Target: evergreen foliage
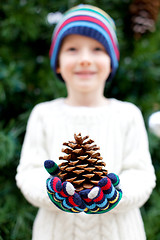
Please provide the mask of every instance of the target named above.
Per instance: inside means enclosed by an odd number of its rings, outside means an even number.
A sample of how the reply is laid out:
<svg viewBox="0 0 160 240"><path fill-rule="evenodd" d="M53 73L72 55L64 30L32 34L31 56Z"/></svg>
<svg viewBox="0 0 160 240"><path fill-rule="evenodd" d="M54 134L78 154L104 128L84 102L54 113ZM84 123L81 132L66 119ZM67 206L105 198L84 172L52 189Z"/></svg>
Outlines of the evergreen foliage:
<svg viewBox="0 0 160 240"><path fill-rule="evenodd" d="M47 17L48 13L58 11L63 12L74 5L81 3L81 1L75 0L38 0L29 1L25 0L9 0L0 2L0 190L0 240L26 240L31 239L31 231L33 220L37 210L27 202L16 187L15 176L28 117L33 107L38 103L66 95L66 90L63 83L55 78L50 67L48 53L53 29L55 25L50 25L47 21ZM148 130L148 118L151 113L160 109L160 69L159 65L160 55L160 19L157 20L156 31L145 35L139 40L134 39L130 26L129 6L132 0L87 0L82 3L89 3L100 7L105 10L114 18L116 23L121 55L120 66L116 76L112 83L108 83L105 90L105 96L133 102L141 109L144 117L147 129ZM159 227L160 221L160 204L159 197L160 191L159 187L160 181L160 140L149 132L149 137L150 149L157 176L157 186L150 199L142 209L148 240L156 240L160 239Z"/></svg>

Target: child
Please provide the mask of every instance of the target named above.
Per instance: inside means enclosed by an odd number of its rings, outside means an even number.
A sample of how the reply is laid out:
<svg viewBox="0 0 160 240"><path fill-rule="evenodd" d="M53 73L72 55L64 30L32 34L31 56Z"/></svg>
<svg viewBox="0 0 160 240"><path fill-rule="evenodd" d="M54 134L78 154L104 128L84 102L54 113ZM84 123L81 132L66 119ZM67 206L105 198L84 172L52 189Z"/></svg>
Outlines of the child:
<svg viewBox="0 0 160 240"><path fill-rule="evenodd" d="M80 5L69 10L64 16L57 26L54 32L50 51L51 63L52 68L59 78L65 82L68 93L68 97L38 104L32 111L28 124L20 161L16 176L17 184L28 201L35 206L39 208L34 224L33 231L33 240L61 240L65 239L76 240L81 239L91 240L93 239L100 240L104 239L109 240L142 240L146 239L142 220L139 209L148 199L155 185L155 176L149 152L146 131L140 110L133 104L112 99L108 99L103 96L104 87L106 80L112 79L117 69L119 56L118 44L113 20L105 12L98 8L88 5ZM62 143L69 140L73 140L74 133L81 133L82 136L89 135L100 148L100 153L106 163L106 168L110 172L116 173L120 178L123 195L122 199L116 208L104 214L66 213L57 208L48 198L46 188L46 181L48 174L44 168L44 161L47 159L53 159L59 165L59 156L61 156Z"/></svg>

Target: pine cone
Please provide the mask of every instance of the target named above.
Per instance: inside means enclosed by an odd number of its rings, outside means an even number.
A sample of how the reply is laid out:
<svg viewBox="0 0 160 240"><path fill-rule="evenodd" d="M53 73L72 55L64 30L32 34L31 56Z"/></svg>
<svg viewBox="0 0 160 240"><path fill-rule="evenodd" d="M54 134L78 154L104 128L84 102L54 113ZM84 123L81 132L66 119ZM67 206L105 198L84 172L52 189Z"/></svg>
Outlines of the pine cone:
<svg viewBox="0 0 160 240"><path fill-rule="evenodd" d="M80 133L78 135L74 134L75 141L71 141L63 143L64 146L67 146L67 148L61 150L67 155L58 158L65 161L59 165L60 171L58 174L62 181L67 181L72 183L76 190L78 192L84 189L89 189L98 184L99 180L107 175L108 171L104 169L105 163L103 162L99 152L96 151L100 149L96 144L95 145L93 140L89 139L89 136L82 137Z"/></svg>
<svg viewBox="0 0 160 240"><path fill-rule="evenodd" d="M155 30L155 25L158 15L160 3L159 0L133 0L132 4L130 6L130 11L132 18L131 17L132 27L133 31L136 38L138 38L145 33L149 31L152 32Z"/></svg>

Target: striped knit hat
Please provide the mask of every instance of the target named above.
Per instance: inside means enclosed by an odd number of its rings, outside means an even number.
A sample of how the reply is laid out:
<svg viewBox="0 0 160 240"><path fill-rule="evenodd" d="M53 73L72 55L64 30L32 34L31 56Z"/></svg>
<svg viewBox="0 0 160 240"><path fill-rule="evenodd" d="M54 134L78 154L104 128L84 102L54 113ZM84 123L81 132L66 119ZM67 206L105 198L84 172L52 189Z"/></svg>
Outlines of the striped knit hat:
<svg viewBox="0 0 160 240"><path fill-rule="evenodd" d="M71 34L79 34L85 36L90 37L100 42L105 48L111 59L111 66L112 70L109 76L108 80L112 79L118 67L119 55L118 42L116 34L116 30L115 25L113 20L107 13L100 9L94 6L81 4L68 10L57 25L53 33L52 41L49 54L50 55L51 67L58 77L63 80L60 74L56 73L58 55L63 38Z"/></svg>

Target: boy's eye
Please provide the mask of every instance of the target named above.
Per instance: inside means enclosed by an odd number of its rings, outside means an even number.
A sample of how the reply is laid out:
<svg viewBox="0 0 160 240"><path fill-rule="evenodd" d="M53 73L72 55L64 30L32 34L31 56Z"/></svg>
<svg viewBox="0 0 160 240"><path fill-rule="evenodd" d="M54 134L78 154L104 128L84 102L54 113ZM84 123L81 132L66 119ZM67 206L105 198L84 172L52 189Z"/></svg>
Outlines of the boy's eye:
<svg viewBox="0 0 160 240"><path fill-rule="evenodd" d="M94 50L97 51L104 51L104 49L100 47L95 47Z"/></svg>
<svg viewBox="0 0 160 240"><path fill-rule="evenodd" d="M68 51L76 51L76 48L75 47L72 47L68 48Z"/></svg>

